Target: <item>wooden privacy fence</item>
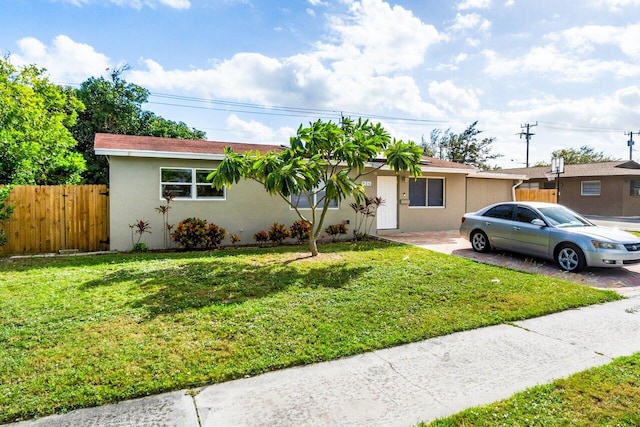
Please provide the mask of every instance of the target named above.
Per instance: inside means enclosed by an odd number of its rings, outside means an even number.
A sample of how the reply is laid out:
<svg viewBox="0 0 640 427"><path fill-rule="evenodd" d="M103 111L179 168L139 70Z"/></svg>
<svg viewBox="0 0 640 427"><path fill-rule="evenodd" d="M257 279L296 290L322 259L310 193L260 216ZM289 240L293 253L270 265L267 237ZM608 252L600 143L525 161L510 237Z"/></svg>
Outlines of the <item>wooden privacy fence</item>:
<svg viewBox="0 0 640 427"><path fill-rule="evenodd" d="M109 203L107 185L62 185L60 186L13 186L7 202L15 207L13 215L4 225L8 240L6 245L0 248L0 254L29 254L57 252L61 250L95 251L109 249Z"/></svg>
<svg viewBox="0 0 640 427"><path fill-rule="evenodd" d="M553 203L557 203L557 189L516 189L515 196L516 194L516 201L536 201Z"/></svg>

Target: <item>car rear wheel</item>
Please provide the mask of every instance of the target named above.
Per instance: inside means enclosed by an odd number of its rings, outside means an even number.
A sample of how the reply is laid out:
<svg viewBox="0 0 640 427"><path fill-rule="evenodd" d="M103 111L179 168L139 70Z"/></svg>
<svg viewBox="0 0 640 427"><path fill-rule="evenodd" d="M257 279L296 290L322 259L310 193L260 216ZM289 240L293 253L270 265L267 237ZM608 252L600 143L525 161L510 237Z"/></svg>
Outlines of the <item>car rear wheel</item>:
<svg viewBox="0 0 640 427"><path fill-rule="evenodd" d="M473 250L477 252L487 252L491 249L489 241L487 235L482 231L477 230L472 233L470 239L472 246Z"/></svg>
<svg viewBox="0 0 640 427"><path fill-rule="evenodd" d="M584 269L586 265L585 257L581 249L573 244L564 244L557 252L556 259L557 263L562 270L570 272L578 272Z"/></svg>

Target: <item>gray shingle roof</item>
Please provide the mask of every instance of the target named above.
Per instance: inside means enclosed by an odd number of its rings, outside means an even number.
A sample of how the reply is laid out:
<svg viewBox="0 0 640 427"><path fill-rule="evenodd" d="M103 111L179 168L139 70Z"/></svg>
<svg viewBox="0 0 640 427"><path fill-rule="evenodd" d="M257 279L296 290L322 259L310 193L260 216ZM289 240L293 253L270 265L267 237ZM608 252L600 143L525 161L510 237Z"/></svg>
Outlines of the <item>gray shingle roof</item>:
<svg viewBox="0 0 640 427"><path fill-rule="evenodd" d="M640 175L640 165L634 161L620 161L596 163L569 165L565 165L565 170L561 177L584 177L607 176L635 176ZM526 175L531 179L545 179L545 173L550 172L550 166L545 167L538 167L522 168L504 169L493 171L499 173L522 174Z"/></svg>

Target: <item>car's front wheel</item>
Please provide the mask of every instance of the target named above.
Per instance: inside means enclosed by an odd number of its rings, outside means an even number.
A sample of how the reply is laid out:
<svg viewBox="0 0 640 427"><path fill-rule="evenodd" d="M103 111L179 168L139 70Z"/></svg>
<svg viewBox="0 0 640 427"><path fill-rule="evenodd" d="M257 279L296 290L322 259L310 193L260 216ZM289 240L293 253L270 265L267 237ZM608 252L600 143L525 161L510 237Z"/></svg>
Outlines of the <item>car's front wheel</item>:
<svg viewBox="0 0 640 427"><path fill-rule="evenodd" d="M585 256L580 248L573 244L565 244L558 249L556 257L557 263L562 270L570 272L578 272L584 269L586 265Z"/></svg>
<svg viewBox="0 0 640 427"><path fill-rule="evenodd" d="M477 230L472 232L470 239L472 246L473 250L477 252L486 252L490 251L491 247L487 235L483 231Z"/></svg>

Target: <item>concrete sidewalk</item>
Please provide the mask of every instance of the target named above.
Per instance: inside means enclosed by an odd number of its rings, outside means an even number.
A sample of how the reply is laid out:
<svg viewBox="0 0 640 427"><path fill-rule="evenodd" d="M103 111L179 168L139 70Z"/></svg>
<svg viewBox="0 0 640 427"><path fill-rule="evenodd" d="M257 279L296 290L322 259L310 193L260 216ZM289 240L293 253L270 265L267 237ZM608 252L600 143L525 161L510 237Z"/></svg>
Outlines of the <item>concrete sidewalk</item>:
<svg viewBox="0 0 640 427"><path fill-rule="evenodd" d="M572 310L529 320L469 331L329 362L277 371L258 376L210 386L199 390L176 392L14 424L21 427L32 426L155 426L205 427L222 426L408 426L458 412L468 407L492 402L532 386L545 383L591 367L609 363L613 358L640 352L640 297L622 301Z"/></svg>

